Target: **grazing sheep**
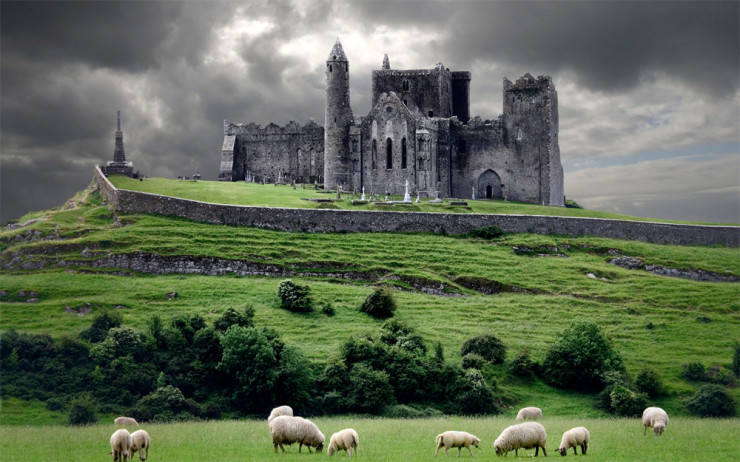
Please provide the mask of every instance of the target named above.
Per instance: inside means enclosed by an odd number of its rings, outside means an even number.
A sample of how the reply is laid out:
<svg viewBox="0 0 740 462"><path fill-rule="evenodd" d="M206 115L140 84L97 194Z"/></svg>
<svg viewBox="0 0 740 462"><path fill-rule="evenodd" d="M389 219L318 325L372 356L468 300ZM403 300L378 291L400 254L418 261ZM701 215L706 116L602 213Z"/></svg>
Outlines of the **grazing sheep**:
<svg viewBox="0 0 740 462"><path fill-rule="evenodd" d="M436 444L435 455L436 456L440 448L444 446L445 453L448 457L448 449L454 447L458 448L458 456L460 456L462 447L466 447L469 451L472 458L473 454L470 446L472 445L479 449L480 439L470 433L462 431L446 431L436 436L435 440Z"/></svg>
<svg viewBox="0 0 740 462"><path fill-rule="evenodd" d="M330 456L342 449L346 452L348 457L351 457L353 450L356 457L359 444L359 438L357 432L351 428L347 428L335 433L331 435L329 444L327 448L327 454Z"/></svg>
<svg viewBox="0 0 740 462"><path fill-rule="evenodd" d="M277 416L269 424L275 452L277 452L278 445L283 452L286 452L282 444L291 444L295 442L299 442L299 453L304 444L308 447L309 452L311 452L311 447L315 447L317 451L321 451L325 440L324 436L315 424L309 420L300 417L288 416Z"/></svg>
<svg viewBox="0 0 740 462"><path fill-rule="evenodd" d="M590 438L590 433L585 427L579 426L581 427L575 427L565 432L564 431L558 451L564 457L567 453L567 451L571 446L574 450L574 454L577 455L577 447L580 446L582 450L582 454L586 454Z"/></svg>
<svg viewBox="0 0 740 462"><path fill-rule="evenodd" d="M268 418L268 423L272 421L276 417L283 415L290 416L294 416L293 411L291 407L286 405L273 408Z"/></svg>
<svg viewBox="0 0 740 462"><path fill-rule="evenodd" d="M516 421L527 420L536 420L542 417L542 410L537 407L526 407L519 410L516 417Z"/></svg>
<svg viewBox="0 0 740 462"><path fill-rule="evenodd" d="M657 407L648 407L643 411L642 418L642 422L644 426L644 434L646 434L647 428L652 427L656 435L660 435L664 432L669 420L668 414L661 408Z"/></svg>
<svg viewBox="0 0 740 462"><path fill-rule="evenodd" d="M132 441L130 433L125 429L119 429L113 433L110 439L111 451L114 462L127 462L129 457L131 456L130 450L132 445Z"/></svg>
<svg viewBox="0 0 740 462"><path fill-rule="evenodd" d="M536 448L535 455L536 457L541 447L544 455L547 456L545 447L547 435L544 427L540 424L536 422L527 422L510 426L503 430L494 443L494 448L497 455L505 455L513 449L518 457L518 449L521 448L527 449Z"/></svg>
<svg viewBox="0 0 740 462"><path fill-rule="evenodd" d="M132 443L131 450L131 456L132 460L137 451L139 451L139 456L141 461L145 461L148 457L149 453L150 441L150 437L148 433L144 430L137 430L131 434Z"/></svg>
<svg viewBox="0 0 740 462"><path fill-rule="evenodd" d="M115 417L114 424L118 426L133 425L137 425L138 427L138 422L133 418L131 417L121 416L116 418Z"/></svg>

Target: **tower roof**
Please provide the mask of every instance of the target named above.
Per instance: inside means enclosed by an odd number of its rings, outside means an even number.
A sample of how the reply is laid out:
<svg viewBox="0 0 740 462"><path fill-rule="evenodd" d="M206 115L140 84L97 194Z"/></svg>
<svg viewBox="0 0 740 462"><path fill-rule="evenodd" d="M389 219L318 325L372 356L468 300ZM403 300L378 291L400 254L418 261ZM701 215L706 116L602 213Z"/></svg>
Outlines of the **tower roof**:
<svg viewBox="0 0 740 462"><path fill-rule="evenodd" d="M345 54L340 41L338 37L331 51L327 60L330 61L348 61Z"/></svg>

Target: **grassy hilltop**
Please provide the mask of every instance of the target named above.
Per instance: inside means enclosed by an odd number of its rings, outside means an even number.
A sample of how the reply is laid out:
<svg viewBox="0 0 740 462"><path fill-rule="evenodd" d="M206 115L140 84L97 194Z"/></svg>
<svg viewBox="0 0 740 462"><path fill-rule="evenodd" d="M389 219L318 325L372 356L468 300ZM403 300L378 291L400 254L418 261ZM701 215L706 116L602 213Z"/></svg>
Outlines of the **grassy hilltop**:
<svg viewBox="0 0 740 462"><path fill-rule="evenodd" d="M179 314L198 314L211 323L229 308L255 307L254 324L274 329L288 345L296 346L312 363L322 365L352 336L377 331L382 323L357 310L376 284L391 285L398 307L395 316L421 336L430 351L439 342L447 362L461 364L460 347L467 338L491 332L506 344L508 360L525 351L538 363L562 333L575 320L594 321L609 338L633 377L646 366L659 373L667 393L653 402L674 415L686 414L684 403L700 385L680 378L683 364L697 363L726 372L731 366L735 342L740 341L740 282L700 282L621 268L609 262L616 255L640 258L647 264L740 277L740 249L719 247L681 247L596 238L510 234L494 239L415 233L306 234L204 224L160 216L114 214L94 191L85 190L57 209L30 214L18 220L25 226L0 232L0 289L7 292L0 300L1 329L73 337L88 326L96 313L109 308L122 313L125 325L146 333L153 314L166 322ZM510 406L504 413L512 416L519 405L540 405L549 416L598 418L607 415L594 407L595 395L553 388L540 378L524 379L508 374L507 364L484 367L484 374ZM272 206L318 206L300 198L317 195L313 190L275 186L153 180L140 182L118 177L113 180L119 188L140 189L215 202L266 203ZM282 276L209 276L190 274L155 275L94 265L95 260L119 254L245 260ZM0 423L64 423L66 416L38 404L4 395ZM276 290L284 276L310 287L317 310L303 315L280 309ZM469 211L487 213L575 214L581 216L610 216L581 209L554 208L486 201L469 201ZM17 295L19 291L36 291L36 302ZM337 314L328 316L319 309L329 303ZM740 402L740 389L732 387L729 392ZM346 201L330 204L337 207L352 207ZM93 311L87 314L76 311L85 305Z"/></svg>

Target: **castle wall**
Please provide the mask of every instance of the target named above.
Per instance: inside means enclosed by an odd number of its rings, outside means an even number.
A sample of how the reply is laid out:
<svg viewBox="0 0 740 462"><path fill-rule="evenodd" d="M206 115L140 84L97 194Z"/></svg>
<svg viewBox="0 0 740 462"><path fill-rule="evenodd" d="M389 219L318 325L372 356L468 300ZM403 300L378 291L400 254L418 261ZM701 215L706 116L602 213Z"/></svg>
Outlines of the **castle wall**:
<svg viewBox="0 0 740 462"><path fill-rule="evenodd" d="M96 166L93 173L96 183L116 211L122 213L146 213L180 217L200 222L229 225L249 226L291 232L443 232L450 234L462 234L477 228L496 225L506 232L565 235L570 236L592 235L609 238L634 240L661 244L682 245L713 245L718 244L733 247L740 247L740 228L732 226L704 226L589 218L541 216L367 211L254 207L227 205L201 202L134 191L116 189Z"/></svg>
<svg viewBox="0 0 740 462"><path fill-rule="evenodd" d="M409 108L416 116L450 118L453 114L451 72L440 65L434 69L420 70L406 70L384 69L372 71L372 91L373 95L372 106L375 106L383 93L394 92Z"/></svg>
<svg viewBox="0 0 740 462"><path fill-rule="evenodd" d="M283 183L294 181L300 183L309 183L320 180L323 175L324 129L312 122L302 126L292 122L283 127L271 124L263 128L255 124L240 125L225 121L224 140L222 151L221 172L219 176L221 180L261 182L275 183L279 181Z"/></svg>

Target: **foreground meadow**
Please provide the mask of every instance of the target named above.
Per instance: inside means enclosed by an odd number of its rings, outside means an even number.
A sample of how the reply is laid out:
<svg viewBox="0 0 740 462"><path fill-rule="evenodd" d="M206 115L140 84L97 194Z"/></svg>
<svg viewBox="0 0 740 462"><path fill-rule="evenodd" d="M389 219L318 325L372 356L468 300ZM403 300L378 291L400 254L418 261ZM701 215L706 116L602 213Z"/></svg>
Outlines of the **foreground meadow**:
<svg viewBox="0 0 740 462"><path fill-rule="evenodd" d="M740 459L740 419L700 419L679 417L672 419L664 435L658 438L651 433L644 435L639 419L572 419L557 417L545 418L541 421L548 431L547 456L559 456L556 451L563 431L577 425L583 425L590 429L592 441L586 456L592 461L625 461L648 460L652 462L709 461L735 461ZM474 451L475 460L497 460L492 443L502 429L514 422L510 417L467 418L453 417L426 419L371 419L351 417L328 417L313 419L328 439L331 433L347 427L355 427L360 437L359 457L365 460L410 462L428 460L434 456L434 439L437 434L448 429L463 429L481 437L481 448ZM151 461L251 461L262 460L297 461L326 457L326 453L309 455L305 450L299 454L297 445L289 446L286 453L274 453L266 420L235 420L170 424L142 424L152 436ZM109 438L115 428L112 423L83 427L41 426L37 427L0 427L0 453L4 462L19 461L108 461ZM519 458L534 456L534 450L519 450Z"/></svg>

